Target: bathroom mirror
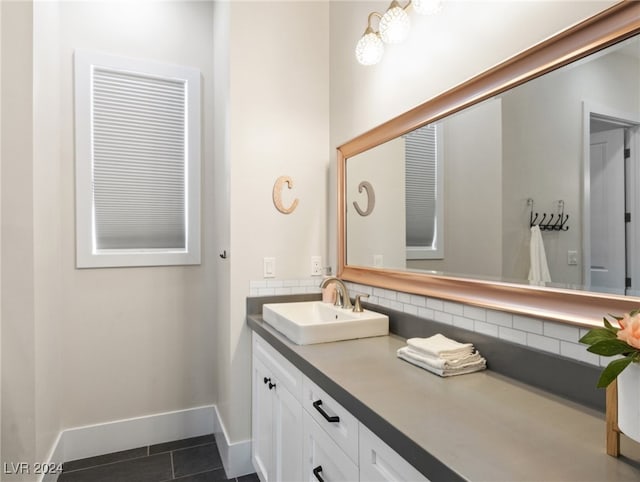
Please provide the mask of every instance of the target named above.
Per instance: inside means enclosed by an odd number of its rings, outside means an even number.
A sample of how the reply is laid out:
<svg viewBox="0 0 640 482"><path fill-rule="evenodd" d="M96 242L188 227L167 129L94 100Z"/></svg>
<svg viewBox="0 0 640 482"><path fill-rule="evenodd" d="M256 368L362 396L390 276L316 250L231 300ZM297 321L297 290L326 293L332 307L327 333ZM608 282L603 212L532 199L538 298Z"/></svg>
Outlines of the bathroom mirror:
<svg viewBox="0 0 640 482"><path fill-rule="evenodd" d="M338 148L339 194L339 275L345 280L584 325L599 323L603 314L627 311L640 305L640 224L624 222L640 215L640 144L640 4L625 1L351 141ZM551 280L536 277L541 257L530 255L530 244L542 240ZM540 226L540 237L530 231L532 224Z"/></svg>

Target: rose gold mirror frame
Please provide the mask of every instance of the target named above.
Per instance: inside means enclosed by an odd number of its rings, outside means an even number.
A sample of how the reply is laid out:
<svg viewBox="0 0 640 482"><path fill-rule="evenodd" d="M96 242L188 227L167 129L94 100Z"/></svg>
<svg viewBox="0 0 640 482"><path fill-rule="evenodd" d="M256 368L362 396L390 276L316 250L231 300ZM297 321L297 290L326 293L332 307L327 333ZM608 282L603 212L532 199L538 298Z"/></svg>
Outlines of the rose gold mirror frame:
<svg viewBox="0 0 640 482"><path fill-rule="evenodd" d="M640 2L624 1L519 54L495 67L338 147L338 276L345 280L372 286L444 299L492 309L584 326L600 325L602 317L608 313L620 314L640 307L640 299L616 295L548 288L454 277L429 275L423 273L346 265L346 159L422 126L438 120L616 43L640 33Z"/></svg>

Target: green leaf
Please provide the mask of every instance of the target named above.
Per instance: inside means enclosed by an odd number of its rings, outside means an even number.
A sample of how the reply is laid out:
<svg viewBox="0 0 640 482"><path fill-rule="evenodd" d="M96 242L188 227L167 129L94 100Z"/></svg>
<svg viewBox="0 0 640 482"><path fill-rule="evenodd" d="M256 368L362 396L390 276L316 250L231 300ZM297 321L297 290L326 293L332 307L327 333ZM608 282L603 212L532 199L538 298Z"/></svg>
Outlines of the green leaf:
<svg viewBox="0 0 640 482"><path fill-rule="evenodd" d="M609 321L605 318L603 318L604 324L607 330L614 333L614 334L618 332L616 331L619 331L619 328L613 327ZM616 317L612 315L609 315L618 320L618 321L623 318L620 318Z"/></svg>
<svg viewBox="0 0 640 482"><path fill-rule="evenodd" d="M615 339L605 339L595 343L586 349L588 351L600 355L604 356L608 356L619 355L635 351L632 347L631 347L625 342L621 340Z"/></svg>
<svg viewBox="0 0 640 482"><path fill-rule="evenodd" d="M633 361L632 357L626 357L624 358L618 359L611 362L602 372L597 384L597 388L605 388Z"/></svg>
<svg viewBox="0 0 640 482"><path fill-rule="evenodd" d="M611 339L616 339L616 334L608 329L602 328L596 328L591 330L580 339L579 342L585 344L592 345L597 342L604 340Z"/></svg>

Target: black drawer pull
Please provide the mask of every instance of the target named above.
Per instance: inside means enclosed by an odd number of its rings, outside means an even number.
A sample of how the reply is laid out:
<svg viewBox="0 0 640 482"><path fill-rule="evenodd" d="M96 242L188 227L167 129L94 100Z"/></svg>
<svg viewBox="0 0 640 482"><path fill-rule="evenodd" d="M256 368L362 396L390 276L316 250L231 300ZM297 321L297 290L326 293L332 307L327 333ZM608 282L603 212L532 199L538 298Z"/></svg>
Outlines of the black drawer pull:
<svg viewBox="0 0 640 482"><path fill-rule="evenodd" d="M269 382L269 384L268 385L270 390L276 387L276 384L274 383Z"/></svg>
<svg viewBox="0 0 640 482"><path fill-rule="evenodd" d="M320 473L322 472L322 468L321 466L317 466L317 467L313 469L313 474L319 482L324 482L324 480L321 476Z"/></svg>
<svg viewBox="0 0 640 482"><path fill-rule="evenodd" d="M264 377L263 380L264 384L266 384L271 381L271 379L266 377Z"/></svg>
<svg viewBox="0 0 640 482"><path fill-rule="evenodd" d="M330 416L321 408L322 402L321 400L316 400L318 401L313 402L313 407L329 422L336 423L340 421L340 420L339 416Z"/></svg>

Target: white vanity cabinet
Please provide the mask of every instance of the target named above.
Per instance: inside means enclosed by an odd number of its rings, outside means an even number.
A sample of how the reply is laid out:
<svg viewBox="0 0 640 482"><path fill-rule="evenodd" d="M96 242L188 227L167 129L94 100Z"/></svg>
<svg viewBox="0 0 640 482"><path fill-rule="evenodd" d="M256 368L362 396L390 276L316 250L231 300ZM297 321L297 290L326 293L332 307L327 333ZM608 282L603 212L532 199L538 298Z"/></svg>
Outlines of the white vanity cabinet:
<svg viewBox="0 0 640 482"><path fill-rule="evenodd" d="M295 481L326 482L429 481L425 477L362 424L348 411L254 332L253 337L252 416L253 441L252 446L252 461L261 482Z"/></svg>
<svg viewBox="0 0 640 482"><path fill-rule="evenodd" d="M254 333L253 338L252 401L252 430L253 434L252 453L252 461L261 482L298 482L302 480L302 451L303 409L300 401L302 390L302 373L263 340Z"/></svg>
<svg viewBox="0 0 640 482"><path fill-rule="evenodd" d="M304 452L303 473L305 480L320 481L330 481L355 482L359 481L358 453L359 422L354 416L308 378L304 376L303 381L304 435Z"/></svg>
<svg viewBox="0 0 640 482"><path fill-rule="evenodd" d="M359 453L359 465L360 481L365 482L378 482L427 481L429 480L425 477L399 455L368 429L364 425L360 424L359 440L360 444Z"/></svg>
<svg viewBox="0 0 640 482"><path fill-rule="evenodd" d="M304 442L303 452L304 456L303 469L303 480L317 482L359 482L359 472L358 467L309 414L305 410L304 417L304 428L303 432Z"/></svg>

